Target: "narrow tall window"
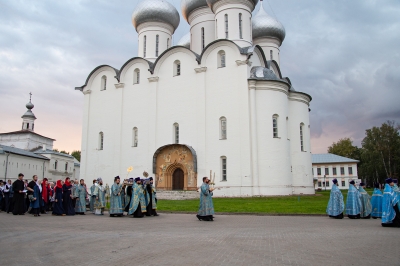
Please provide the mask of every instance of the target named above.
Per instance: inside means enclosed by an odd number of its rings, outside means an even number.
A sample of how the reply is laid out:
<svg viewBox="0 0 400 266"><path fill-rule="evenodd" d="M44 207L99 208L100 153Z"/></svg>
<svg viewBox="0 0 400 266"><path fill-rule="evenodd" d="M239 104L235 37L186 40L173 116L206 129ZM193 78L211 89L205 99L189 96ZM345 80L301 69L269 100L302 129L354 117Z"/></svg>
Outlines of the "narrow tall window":
<svg viewBox="0 0 400 266"><path fill-rule="evenodd" d="M220 139L227 139L227 121L225 117L221 117L220 120Z"/></svg>
<svg viewBox="0 0 400 266"><path fill-rule="evenodd" d="M239 35L240 39L243 39L242 34L242 13L239 13Z"/></svg>
<svg viewBox="0 0 400 266"><path fill-rule="evenodd" d="M217 18L215 23L216 27L216 31L215 29L216 35L216 39L218 39L218 21Z"/></svg>
<svg viewBox="0 0 400 266"><path fill-rule="evenodd" d="M348 167L348 171L349 175L353 175L353 168L352 167Z"/></svg>
<svg viewBox="0 0 400 266"><path fill-rule="evenodd" d="M333 175L337 175L337 171L336 167L333 167Z"/></svg>
<svg viewBox="0 0 400 266"><path fill-rule="evenodd" d="M57 170L58 162L56 159L54 166L54 169Z"/></svg>
<svg viewBox="0 0 400 266"><path fill-rule="evenodd" d="M218 54L218 68L222 68L226 66L226 59L225 52L223 51L219 51Z"/></svg>
<svg viewBox="0 0 400 266"><path fill-rule="evenodd" d="M104 74L101 79L101 90L106 90L107 78Z"/></svg>
<svg viewBox="0 0 400 266"><path fill-rule="evenodd" d="M139 128L135 127L133 129L133 135L132 139L133 137L132 143L133 141L132 146L134 147L138 147L138 129Z"/></svg>
<svg viewBox="0 0 400 266"><path fill-rule="evenodd" d="M300 139L301 151L304 151L304 147L303 134L303 128L304 124L300 124Z"/></svg>
<svg viewBox="0 0 400 266"><path fill-rule="evenodd" d="M175 144L179 144L179 125L178 123L174 123L173 127L174 131L174 142Z"/></svg>
<svg viewBox="0 0 400 266"><path fill-rule="evenodd" d="M104 136L103 132L100 132L99 135L99 148L97 149L102 150L103 150Z"/></svg>
<svg viewBox="0 0 400 266"><path fill-rule="evenodd" d="M321 174L321 168L317 168L317 175L320 176Z"/></svg>
<svg viewBox="0 0 400 266"><path fill-rule="evenodd" d="M169 47L169 38L167 38L167 50Z"/></svg>
<svg viewBox="0 0 400 266"><path fill-rule="evenodd" d="M146 57L146 34L144 37L143 53L143 57Z"/></svg>
<svg viewBox="0 0 400 266"><path fill-rule="evenodd" d="M181 65L179 60L176 60L174 63L174 76L180 76L181 72Z"/></svg>
<svg viewBox="0 0 400 266"><path fill-rule="evenodd" d="M227 181L227 158L224 156L222 156L221 159L221 173L222 181Z"/></svg>
<svg viewBox="0 0 400 266"><path fill-rule="evenodd" d="M29 129L29 123L27 123L27 129Z"/></svg>
<svg viewBox="0 0 400 266"><path fill-rule="evenodd" d="M273 126L273 136L274 138L278 138L278 115L274 115L272 118Z"/></svg>
<svg viewBox="0 0 400 266"><path fill-rule="evenodd" d="M329 168L325 168L325 175L329 175Z"/></svg>
<svg viewBox="0 0 400 266"><path fill-rule="evenodd" d="M156 35L156 49L155 53L156 57L158 57L159 49L159 35Z"/></svg>
<svg viewBox="0 0 400 266"><path fill-rule="evenodd" d="M139 84L140 82L140 71L138 68L134 70L134 77L133 84Z"/></svg>
<svg viewBox="0 0 400 266"><path fill-rule="evenodd" d="M34 124L32 124L32 132L34 129Z"/></svg>
<svg viewBox="0 0 400 266"><path fill-rule="evenodd" d="M273 60L273 52L274 51L270 50L270 60Z"/></svg>
<svg viewBox="0 0 400 266"><path fill-rule="evenodd" d="M228 16L229 15L225 14L225 38L228 39Z"/></svg>
<svg viewBox="0 0 400 266"><path fill-rule="evenodd" d="M341 175L345 175L345 171L344 167L340 167L340 169Z"/></svg>
<svg viewBox="0 0 400 266"><path fill-rule="evenodd" d="M65 172L67 172L68 168L68 163L66 163L65 166Z"/></svg>
<svg viewBox="0 0 400 266"><path fill-rule="evenodd" d="M202 44L201 42L202 47L202 51L205 47L205 38L204 31L204 27L202 27L201 30L201 40Z"/></svg>

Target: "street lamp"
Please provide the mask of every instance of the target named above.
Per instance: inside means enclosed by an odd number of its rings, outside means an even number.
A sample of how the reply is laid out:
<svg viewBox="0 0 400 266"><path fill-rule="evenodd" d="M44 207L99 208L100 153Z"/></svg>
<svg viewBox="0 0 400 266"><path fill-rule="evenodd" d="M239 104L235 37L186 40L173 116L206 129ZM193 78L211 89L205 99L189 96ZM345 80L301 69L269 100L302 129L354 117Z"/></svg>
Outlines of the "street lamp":
<svg viewBox="0 0 400 266"><path fill-rule="evenodd" d="M324 175L324 180L325 192L326 190L326 175Z"/></svg>

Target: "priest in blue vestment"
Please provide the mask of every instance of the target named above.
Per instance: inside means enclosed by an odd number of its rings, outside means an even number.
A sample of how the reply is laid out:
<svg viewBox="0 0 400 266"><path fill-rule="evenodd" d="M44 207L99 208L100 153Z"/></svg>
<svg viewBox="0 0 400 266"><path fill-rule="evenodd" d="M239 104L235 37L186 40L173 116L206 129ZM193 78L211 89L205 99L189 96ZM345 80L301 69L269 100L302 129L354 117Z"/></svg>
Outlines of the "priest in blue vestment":
<svg viewBox="0 0 400 266"><path fill-rule="evenodd" d="M362 219L370 219L372 210L372 206L370 201L370 197L368 193L365 190L365 183L361 182L358 190L360 194L361 205L361 209L360 216Z"/></svg>
<svg viewBox="0 0 400 266"><path fill-rule="evenodd" d="M371 202L372 210L371 217L375 219L383 217L382 216L382 205L383 195L380 189L379 188L379 183L375 183L374 186L374 190L372 195Z"/></svg>
<svg viewBox="0 0 400 266"><path fill-rule="evenodd" d="M347 216L351 219L360 219L361 207L360 193L359 192L355 186L355 182L356 181L352 180L349 183L349 188L346 201L346 212Z"/></svg>
<svg viewBox="0 0 400 266"><path fill-rule="evenodd" d="M343 219L344 203L343 196L337 184L338 182L336 178L332 180L333 184L334 184L332 188L330 193L330 197L326 211L329 216L329 217L337 219Z"/></svg>
<svg viewBox="0 0 400 266"><path fill-rule="evenodd" d="M203 177L203 183L201 187L200 188L200 202L197 217L200 220L209 221L213 221L214 217L213 218L214 213L213 200L212 201L213 191L214 189L209 187L209 183L210 181L207 177Z"/></svg>
<svg viewBox="0 0 400 266"><path fill-rule="evenodd" d="M148 182L145 187L147 199L147 211L146 216L151 216L151 215L155 216L159 216L158 215L156 211L157 207L157 203L156 190L153 184L153 177L150 177Z"/></svg>
<svg viewBox="0 0 400 266"><path fill-rule="evenodd" d="M146 203L144 195L144 191L143 186L142 186L140 177L136 177L138 178L135 178L135 182L133 185L132 195L131 197L128 214L132 216L132 213L134 218L140 218L144 217L144 213L146 213Z"/></svg>
<svg viewBox="0 0 400 266"><path fill-rule="evenodd" d="M123 217L123 211L124 211L121 198L121 192L123 188L123 186L120 182L120 178L121 177L117 176L114 179L114 183L111 187L110 202L110 209L109 214L110 212L110 217L117 216Z"/></svg>
<svg viewBox="0 0 400 266"><path fill-rule="evenodd" d="M86 187L84 184L84 179L80 179L80 184L76 186L75 191L75 196L76 200L75 205L75 212L76 214L85 215L86 209L86 204L87 192Z"/></svg>
<svg viewBox="0 0 400 266"><path fill-rule="evenodd" d="M393 188L392 186L394 193L395 191L395 194L397 197L399 201L400 202L400 191L398 185L398 179L393 179L393 184L394 182ZM398 208L399 206L399 211L400 209L400 204L399 202Z"/></svg>
<svg viewBox="0 0 400 266"><path fill-rule="evenodd" d="M394 182L393 182L392 178L387 178L383 194L382 213L382 221L381 225L384 227L400 227L400 214L398 206L399 202L399 200L396 196L394 191L393 190L392 186L394 186Z"/></svg>
<svg viewBox="0 0 400 266"><path fill-rule="evenodd" d="M105 201L105 188L103 185L102 178L98 178L96 183L95 184L95 189L93 194L95 195L95 204L94 202L95 214L98 215L104 215Z"/></svg>

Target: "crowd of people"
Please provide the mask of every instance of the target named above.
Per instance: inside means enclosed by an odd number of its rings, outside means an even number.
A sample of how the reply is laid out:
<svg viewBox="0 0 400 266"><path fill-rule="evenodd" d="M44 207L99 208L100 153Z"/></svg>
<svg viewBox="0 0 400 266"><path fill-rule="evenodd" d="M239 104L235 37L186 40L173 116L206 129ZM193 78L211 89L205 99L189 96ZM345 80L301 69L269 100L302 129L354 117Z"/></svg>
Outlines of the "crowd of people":
<svg viewBox="0 0 400 266"><path fill-rule="evenodd" d="M383 193L380 189L379 183L374 184L374 189L372 197L365 191L365 184L361 182L357 190L354 180L350 181L346 202L346 209L344 203L343 196L337 185L337 179L332 180L334 184L330 193L330 197L326 212L331 217L337 219L342 219L345 211L349 219L370 219L371 217L375 219L381 219L381 225L384 227L400 227L400 193L397 179L387 178Z"/></svg>
<svg viewBox="0 0 400 266"><path fill-rule="evenodd" d="M17 215L24 215L27 213L37 217L50 212L53 215L58 216L85 215L87 211L87 202L89 206L89 212L98 215L104 215L104 210L106 207L106 198L110 199L109 213L111 217L119 216L123 216L125 212L134 217L139 218L146 216L158 216L157 211L157 203L156 190L153 184L153 178L144 179L138 178L126 180L121 184L119 175L114 178L114 183L111 188L104 186L101 178L93 180L93 185L88 189L83 179L73 181L68 177L64 180L59 180L54 184L48 181L48 179L38 180L37 174L33 176L31 181L24 180L24 175L21 173L16 181L12 183L9 179L5 185L0 180L0 210Z"/></svg>

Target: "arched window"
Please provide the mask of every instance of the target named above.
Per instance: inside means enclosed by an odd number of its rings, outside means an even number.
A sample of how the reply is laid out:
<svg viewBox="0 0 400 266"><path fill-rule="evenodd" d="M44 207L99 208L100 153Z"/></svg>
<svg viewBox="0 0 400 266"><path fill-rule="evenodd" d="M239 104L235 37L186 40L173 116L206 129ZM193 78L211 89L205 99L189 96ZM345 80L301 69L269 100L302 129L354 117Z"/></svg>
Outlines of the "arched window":
<svg viewBox="0 0 400 266"><path fill-rule="evenodd" d="M169 38L167 38L167 50L169 47Z"/></svg>
<svg viewBox="0 0 400 266"><path fill-rule="evenodd" d="M225 38L228 39L228 14L225 14Z"/></svg>
<svg viewBox="0 0 400 266"><path fill-rule="evenodd" d="M221 181L227 181L227 157L223 156L221 156Z"/></svg>
<svg viewBox="0 0 400 266"><path fill-rule="evenodd" d="M242 39L243 39L242 34L242 15L243 14L239 13L239 38Z"/></svg>
<svg viewBox="0 0 400 266"><path fill-rule="evenodd" d="M220 139L227 139L227 119L225 117L221 117L220 120Z"/></svg>
<svg viewBox="0 0 400 266"><path fill-rule="evenodd" d="M27 123L27 125L26 129L29 129L29 123Z"/></svg>
<svg viewBox="0 0 400 266"><path fill-rule="evenodd" d="M54 169L57 170L58 162L56 159L54 166Z"/></svg>
<svg viewBox="0 0 400 266"><path fill-rule="evenodd" d="M67 172L68 168L68 163L66 163L65 166L65 172Z"/></svg>
<svg viewBox="0 0 400 266"><path fill-rule="evenodd" d="M205 47L205 40L204 27L202 27L201 30L201 43L202 51Z"/></svg>
<svg viewBox="0 0 400 266"><path fill-rule="evenodd" d="M176 60L174 63L174 69L173 67L174 71L174 76L180 76L181 72L181 64L179 60Z"/></svg>
<svg viewBox="0 0 400 266"><path fill-rule="evenodd" d="M143 41L144 42L143 45L143 57L146 57L146 39L147 39L145 34Z"/></svg>
<svg viewBox="0 0 400 266"><path fill-rule="evenodd" d="M179 144L179 125L178 123L174 123L173 126L174 138L174 142L175 144Z"/></svg>
<svg viewBox="0 0 400 266"><path fill-rule="evenodd" d="M273 60L273 52L274 51L270 50L270 60Z"/></svg>
<svg viewBox="0 0 400 266"><path fill-rule="evenodd" d="M134 71L133 84L139 84L140 82L140 71L137 67Z"/></svg>
<svg viewBox="0 0 400 266"><path fill-rule="evenodd" d="M216 31L215 29L216 35L216 39L218 39L218 21L216 18L216 24L215 22L216 27Z"/></svg>
<svg viewBox="0 0 400 266"><path fill-rule="evenodd" d="M155 53L156 57L158 57L159 49L159 35L156 35L156 49Z"/></svg>
<svg viewBox="0 0 400 266"><path fill-rule="evenodd" d="M138 147L138 128L136 127L133 128L132 144L133 147Z"/></svg>
<svg viewBox="0 0 400 266"><path fill-rule="evenodd" d="M99 150L103 150L104 139L104 135L103 132L100 132L99 135L99 143L98 148Z"/></svg>
<svg viewBox="0 0 400 266"><path fill-rule="evenodd" d="M218 68L222 68L226 66L226 59L225 52L222 50L218 52Z"/></svg>
<svg viewBox="0 0 400 266"><path fill-rule="evenodd" d="M274 114L276 115L273 115L272 119L273 129L273 136L274 138L278 138L278 115Z"/></svg>
<svg viewBox="0 0 400 266"><path fill-rule="evenodd" d="M300 141L301 151L304 151L304 146L303 131L304 125L302 122L300 125Z"/></svg>
<svg viewBox="0 0 400 266"><path fill-rule="evenodd" d="M107 78L104 74L101 79L101 90L106 90Z"/></svg>

